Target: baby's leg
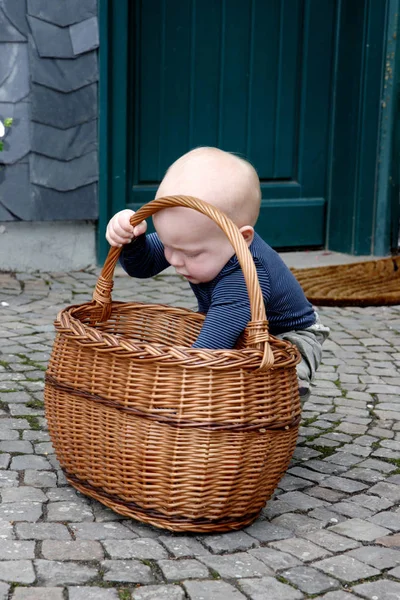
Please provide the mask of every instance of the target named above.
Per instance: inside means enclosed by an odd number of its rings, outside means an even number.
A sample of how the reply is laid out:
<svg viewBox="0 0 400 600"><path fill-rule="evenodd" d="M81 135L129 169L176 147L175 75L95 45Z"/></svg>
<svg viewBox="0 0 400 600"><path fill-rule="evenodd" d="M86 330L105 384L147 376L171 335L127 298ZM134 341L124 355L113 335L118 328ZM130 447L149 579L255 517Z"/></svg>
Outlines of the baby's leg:
<svg viewBox="0 0 400 600"><path fill-rule="evenodd" d="M330 331L329 328L321 324L317 315L316 323L307 329L287 332L276 337L287 340L296 345L301 355L301 361L297 366L297 371L300 397L303 403L310 397L310 385L321 362L322 356L322 344L329 335Z"/></svg>

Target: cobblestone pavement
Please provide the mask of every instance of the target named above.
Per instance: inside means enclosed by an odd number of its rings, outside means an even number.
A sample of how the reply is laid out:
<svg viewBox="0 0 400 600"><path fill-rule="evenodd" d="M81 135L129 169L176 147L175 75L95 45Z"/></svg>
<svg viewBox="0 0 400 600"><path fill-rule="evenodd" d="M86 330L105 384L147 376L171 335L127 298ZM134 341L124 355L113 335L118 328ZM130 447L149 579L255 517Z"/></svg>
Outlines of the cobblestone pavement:
<svg viewBox="0 0 400 600"><path fill-rule="evenodd" d="M219 535L176 535L124 518L76 492L65 480L54 455L46 428L43 407L43 377L53 339L53 321L60 307L89 300L98 273L91 271L69 273L0 275L0 538L0 600L241 600L295 600L305 598L348 600L362 598L369 600L400 600L400 307L358 308L325 308L319 312L332 330L310 401L305 405L301 430L293 460L276 493L255 523L242 531ZM116 278L114 299L172 303L193 308L194 301L186 283L168 275L140 282L118 274Z"/></svg>

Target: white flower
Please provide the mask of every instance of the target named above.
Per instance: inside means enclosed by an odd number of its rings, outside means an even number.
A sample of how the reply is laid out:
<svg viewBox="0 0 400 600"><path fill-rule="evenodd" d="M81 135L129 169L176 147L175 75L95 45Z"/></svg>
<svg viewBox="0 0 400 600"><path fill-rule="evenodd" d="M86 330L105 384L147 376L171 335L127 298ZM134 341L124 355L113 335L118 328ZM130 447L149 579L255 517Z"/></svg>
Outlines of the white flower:
<svg viewBox="0 0 400 600"><path fill-rule="evenodd" d="M4 137L5 133L5 127L2 121L0 119L0 138Z"/></svg>

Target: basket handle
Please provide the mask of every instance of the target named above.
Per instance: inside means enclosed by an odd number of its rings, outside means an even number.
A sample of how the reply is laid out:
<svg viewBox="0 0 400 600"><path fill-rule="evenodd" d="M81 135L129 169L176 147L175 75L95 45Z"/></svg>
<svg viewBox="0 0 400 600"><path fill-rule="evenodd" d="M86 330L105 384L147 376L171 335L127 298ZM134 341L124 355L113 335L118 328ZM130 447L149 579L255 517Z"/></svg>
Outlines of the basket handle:
<svg viewBox="0 0 400 600"><path fill-rule="evenodd" d="M255 348L263 350L263 357L260 368L269 367L275 362L269 342L268 323L262 294L258 279L256 268L251 254L245 241L237 226L221 211L213 205L194 197L177 195L155 199L140 208L130 219L130 223L134 227L160 210L171 207L184 207L193 209L207 216L215 222L227 236L236 254L243 273L249 296L251 312L251 320L246 327L244 341L246 347ZM111 293L113 285L113 276L115 267L121 251L120 247L111 247L96 285L93 295L93 300L98 309L93 316L96 323L107 320L111 313Z"/></svg>

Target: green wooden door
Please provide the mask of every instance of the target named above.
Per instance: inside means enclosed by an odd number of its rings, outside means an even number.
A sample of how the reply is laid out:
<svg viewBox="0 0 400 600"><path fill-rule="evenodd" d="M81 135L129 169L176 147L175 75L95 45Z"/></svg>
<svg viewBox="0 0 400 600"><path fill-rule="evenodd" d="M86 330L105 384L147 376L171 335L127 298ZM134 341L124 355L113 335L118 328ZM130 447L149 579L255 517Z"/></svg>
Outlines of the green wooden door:
<svg viewBox="0 0 400 600"><path fill-rule="evenodd" d="M262 186L262 209L257 231L275 247L317 246L324 244L331 101L331 89L336 0L138 0L130 3L130 90L129 161L130 169L128 206L134 209L153 198L158 184L169 165L189 149L203 145L214 146L237 153L251 161L258 171Z"/></svg>

